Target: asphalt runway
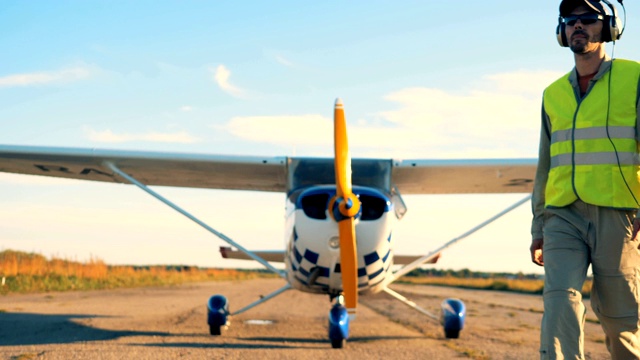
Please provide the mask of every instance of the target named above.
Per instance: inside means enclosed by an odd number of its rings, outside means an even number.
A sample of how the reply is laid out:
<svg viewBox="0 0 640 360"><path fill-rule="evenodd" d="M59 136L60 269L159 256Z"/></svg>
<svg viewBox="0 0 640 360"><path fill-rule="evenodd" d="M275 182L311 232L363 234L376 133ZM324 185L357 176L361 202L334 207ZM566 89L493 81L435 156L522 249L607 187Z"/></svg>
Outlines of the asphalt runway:
<svg viewBox="0 0 640 360"><path fill-rule="evenodd" d="M466 303L468 314L465 328L457 340L444 339L442 328L424 316L385 294L361 297L356 320L351 325L350 338L344 349L332 349L327 339L327 316L330 306L328 297L303 293L291 290L268 302L233 318L231 326L218 337L209 336L206 321L206 302L210 295L221 293L229 298L231 310L238 309L283 286L285 281L278 279L235 282L210 282L172 287L0 296L0 356L4 359L314 359L322 358L345 359L538 359L539 325L542 314L542 297L489 291L465 290L431 286L395 285L391 287L431 312L439 313L440 304L445 297L458 297ZM590 308L587 318L585 347L588 359L608 359L602 332Z"/></svg>

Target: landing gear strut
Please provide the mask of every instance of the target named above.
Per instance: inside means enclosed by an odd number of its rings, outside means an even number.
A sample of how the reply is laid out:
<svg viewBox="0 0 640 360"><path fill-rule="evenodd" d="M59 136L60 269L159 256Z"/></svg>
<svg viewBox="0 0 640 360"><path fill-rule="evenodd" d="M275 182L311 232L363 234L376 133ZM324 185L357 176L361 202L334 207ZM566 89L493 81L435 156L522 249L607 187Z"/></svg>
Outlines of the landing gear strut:
<svg viewBox="0 0 640 360"><path fill-rule="evenodd" d="M227 298L222 295L217 295L211 296L207 303L208 313L207 317L211 335L217 336L221 335L222 329L227 328L230 324L230 318L246 311L275 297L292 288L288 282L285 286L267 295L263 296L258 300L248 305L243 308L232 313L229 310L229 303Z"/></svg>

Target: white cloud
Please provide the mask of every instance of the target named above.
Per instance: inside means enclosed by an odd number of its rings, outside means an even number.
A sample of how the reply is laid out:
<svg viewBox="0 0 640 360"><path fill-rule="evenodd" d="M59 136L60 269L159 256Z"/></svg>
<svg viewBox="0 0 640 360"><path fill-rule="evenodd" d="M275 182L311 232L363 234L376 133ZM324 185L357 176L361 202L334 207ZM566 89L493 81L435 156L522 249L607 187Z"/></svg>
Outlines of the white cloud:
<svg viewBox="0 0 640 360"><path fill-rule="evenodd" d="M293 66L293 63L282 55L276 55L275 58L276 61L282 65L289 67Z"/></svg>
<svg viewBox="0 0 640 360"><path fill-rule="evenodd" d="M359 119L349 121L349 141L353 156L411 158L495 157L536 157L540 122L540 101L544 87L563 74L545 71L535 72L513 72L486 76L475 86L466 85L466 90L458 92L445 91L440 89L423 87L406 88L387 94L384 99L396 105L395 109L375 113L371 120ZM298 151L305 151L304 146L326 146L328 153L332 153L332 119L312 114L298 116L287 115L281 116L235 117L227 125L227 130L238 137L252 141L287 146L295 146Z"/></svg>
<svg viewBox="0 0 640 360"><path fill-rule="evenodd" d="M44 85L54 83L58 83L74 81L84 79L90 77L91 71L85 67L75 67L56 71L27 73L17 74L0 77L0 87L32 86L35 85Z"/></svg>
<svg viewBox="0 0 640 360"><path fill-rule="evenodd" d="M193 110L193 107L188 105L185 105L181 107L180 110L184 112L189 112Z"/></svg>
<svg viewBox="0 0 640 360"><path fill-rule="evenodd" d="M525 96L533 96L541 100L543 90L554 81L563 75L565 73L553 71L542 70L538 71L521 71L497 74L485 76L485 79L495 85L497 90L508 93L514 93L521 94Z"/></svg>
<svg viewBox="0 0 640 360"><path fill-rule="evenodd" d="M281 116L269 116L233 117L227 125L227 130L234 135L247 140L267 143L271 144L308 145L314 146L331 144L333 127L332 120L320 115L285 115Z"/></svg>
<svg viewBox="0 0 640 360"><path fill-rule="evenodd" d="M245 91L231 84L229 81L231 74L230 70L221 64L215 69L210 69L214 74L214 80L216 83L222 90L235 97L242 97L245 95Z"/></svg>
<svg viewBox="0 0 640 360"><path fill-rule="evenodd" d="M108 143L118 143L139 141L148 142L173 143L194 143L200 141L200 139L189 134L185 131L182 131L170 133L150 132L151 133L137 134L125 133L117 134L109 130L98 131L91 129L86 129L87 137L92 141Z"/></svg>

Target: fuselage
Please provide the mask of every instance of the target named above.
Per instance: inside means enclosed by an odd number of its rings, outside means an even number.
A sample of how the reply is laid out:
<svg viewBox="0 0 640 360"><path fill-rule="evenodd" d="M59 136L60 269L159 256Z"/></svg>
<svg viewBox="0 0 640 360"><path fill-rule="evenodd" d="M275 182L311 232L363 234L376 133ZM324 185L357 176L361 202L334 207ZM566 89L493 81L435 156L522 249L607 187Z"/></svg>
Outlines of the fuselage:
<svg viewBox="0 0 640 360"><path fill-rule="evenodd" d="M307 292L337 295L342 292L342 278L340 262L340 249L338 237L338 223L330 216L328 207L329 201L336 193L335 185L311 186L292 191L287 197L286 216L286 247L285 264L289 283L296 289ZM362 211L356 221L355 229L358 260L357 270L358 274L358 292L376 292L381 290L393 264L392 238L392 229L397 217L390 196L381 190L372 187L354 186L353 191L358 197L362 205Z"/></svg>

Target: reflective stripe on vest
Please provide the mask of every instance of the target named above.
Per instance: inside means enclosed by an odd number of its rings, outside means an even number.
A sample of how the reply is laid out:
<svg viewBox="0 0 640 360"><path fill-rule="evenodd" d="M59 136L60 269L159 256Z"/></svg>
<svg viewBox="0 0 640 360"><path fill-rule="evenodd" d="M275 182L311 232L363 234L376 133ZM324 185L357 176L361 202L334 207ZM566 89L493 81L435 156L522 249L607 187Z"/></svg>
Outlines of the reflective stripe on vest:
<svg viewBox="0 0 640 360"><path fill-rule="evenodd" d="M579 199L587 203L601 206L632 209L640 207L636 199L640 199L640 171L636 133L638 83L640 76L640 63L624 60L615 60L610 71L605 74L591 87L581 100L575 93L567 74L549 86L544 93L544 107L551 121L550 170L545 193L546 206L565 206ZM609 94L609 80L612 86Z"/></svg>

